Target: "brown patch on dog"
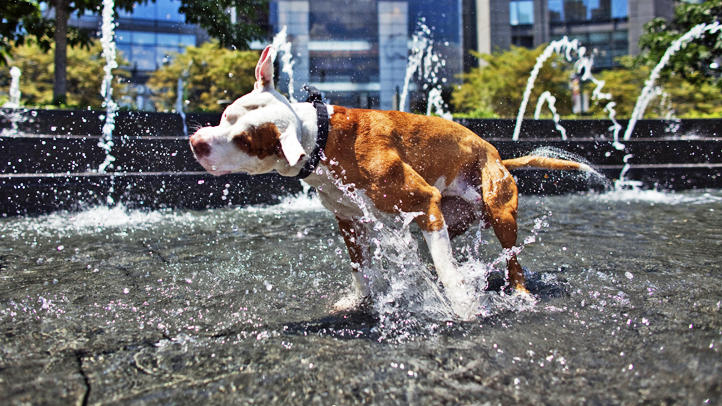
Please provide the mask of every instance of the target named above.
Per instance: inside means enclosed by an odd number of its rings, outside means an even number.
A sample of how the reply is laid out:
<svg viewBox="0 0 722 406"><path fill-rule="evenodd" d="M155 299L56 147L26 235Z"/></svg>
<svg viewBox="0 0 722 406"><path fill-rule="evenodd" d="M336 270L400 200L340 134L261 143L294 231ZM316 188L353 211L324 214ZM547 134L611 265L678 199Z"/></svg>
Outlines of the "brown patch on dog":
<svg viewBox="0 0 722 406"><path fill-rule="evenodd" d="M249 155L262 159L274 155L281 155L280 133L277 127L272 123L264 123L258 126L252 127L245 131L233 137L232 140L235 146Z"/></svg>

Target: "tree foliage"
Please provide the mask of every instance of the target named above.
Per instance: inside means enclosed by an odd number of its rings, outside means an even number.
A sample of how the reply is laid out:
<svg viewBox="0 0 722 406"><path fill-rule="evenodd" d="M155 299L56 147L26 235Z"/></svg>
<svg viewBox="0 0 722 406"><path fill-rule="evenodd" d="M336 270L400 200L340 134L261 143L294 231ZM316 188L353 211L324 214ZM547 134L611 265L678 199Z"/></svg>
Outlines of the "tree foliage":
<svg viewBox="0 0 722 406"><path fill-rule="evenodd" d="M252 90L255 79L254 72L259 55L256 51L234 51L219 47L217 41L211 41L197 47L191 46L187 47L185 52L174 56L170 64L161 68L152 74L147 84L153 93L152 98L158 110L163 111L169 111L175 108L177 96L177 84L179 78L184 78L184 100L186 100L184 110L189 111L219 111L223 106L218 102L231 101Z"/></svg>
<svg viewBox="0 0 722 406"><path fill-rule="evenodd" d="M657 83L657 90L656 94L648 106L645 114L645 118L668 118L672 117L685 118L718 117L722 116L722 95L712 83L704 81L690 81L678 74L671 74ZM630 117L638 97L651 71L649 66L635 64L634 57L628 56L619 59L621 67L616 69L603 71L595 75L599 79L605 81L604 91L610 93L615 104L615 110L620 118ZM592 107L592 111L596 117L602 118L608 115L602 110L607 101L601 101Z"/></svg>
<svg viewBox="0 0 722 406"><path fill-rule="evenodd" d="M0 22L0 65L7 64L11 49L15 46L23 45L30 39L39 46L45 52L49 51L52 45L56 24L56 20L45 18L41 12L38 0L7 0L0 2L0 14L2 18ZM72 46L81 45L89 46L91 39L88 32L70 26L65 34L68 44ZM98 1L93 1L92 6L81 0L76 2L69 3L69 11L83 12L97 7ZM47 2L52 6L55 2Z"/></svg>
<svg viewBox="0 0 722 406"><path fill-rule="evenodd" d="M100 44L96 41L92 41L88 47L72 47L68 49L68 94L66 107L81 108L90 107L100 109L103 101L100 92L101 84L103 77L101 73L105 62L102 56L102 50ZM30 43L11 48L12 58L7 61L21 70L20 89L22 94L21 103L27 106L47 106L53 104L53 52L43 52L42 48L36 43ZM123 93L126 87L124 79L128 77L128 73L117 68L114 72L115 80L113 84L115 94L119 95ZM0 88L7 89L10 82L10 76L7 69L1 69L0 74Z"/></svg>
<svg viewBox="0 0 722 406"><path fill-rule="evenodd" d="M670 22L662 18L655 18L645 25L644 32L639 41L641 53L638 59L638 63L649 66L656 65L672 42L687 32L698 24L705 23L709 24L718 21L722 22L722 0L708 0L697 4L681 2L677 7L673 18ZM692 84L701 84L705 82L711 82L722 89L722 48L722 31L715 34L708 34L688 44L685 49L672 57L663 75L677 74Z"/></svg>
<svg viewBox="0 0 722 406"><path fill-rule="evenodd" d="M92 36L92 32L67 25L68 17L76 13L81 15L89 11L99 13L102 9L102 0L53 0L46 2L50 7L55 8L55 19L46 19L40 12L38 0L3 0L0 4L0 35L0 65L6 64L10 49L14 46L24 44L27 39L31 39L47 52L54 43L56 74L54 81L54 103L65 103L66 88L64 75L66 62L65 57L66 44L72 47L78 45L89 46ZM261 38L265 33L266 25L261 23L266 14L268 0L181 0L179 11L185 14L187 23L198 24L213 36L219 38L221 45L234 47L240 49L247 49L249 41ZM132 11L135 4L148 2L150 0L114 0L116 10ZM234 17L230 15L229 10L235 10Z"/></svg>
<svg viewBox="0 0 722 406"><path fill-rule="evenodd" d="M246 50L250 41L264 38L267 33L267 20L268 0L181 0L179 11L186 16L186 22L199 25L208 31L210 35L218 40L221 46L229 47Z"/></svg>
<svg viewBox="0 0 722 406"><path fill-rule="evenodd" d="M485 54L473 53L476 57L482 59L485 63L462 76L464 83L455 89L452 96L452 102L455 107L455 112L475 117L516 117L527 81L538 57L543 51L543 46L533 49L512 46L510 50ZM569 114L571 110L571 97L569 85L571 65L560 58L554 57L546 62L540 71L533 89L525 115L530 117L534 112L534 107L541 93L549 90L557 99L556 107L561 114Z"/></svg>

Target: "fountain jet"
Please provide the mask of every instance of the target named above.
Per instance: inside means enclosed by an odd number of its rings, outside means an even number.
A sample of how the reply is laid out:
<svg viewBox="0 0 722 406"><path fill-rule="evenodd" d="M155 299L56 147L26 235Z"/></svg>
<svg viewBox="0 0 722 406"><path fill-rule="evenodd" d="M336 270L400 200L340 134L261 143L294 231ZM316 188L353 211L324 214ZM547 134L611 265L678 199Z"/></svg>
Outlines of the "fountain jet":
<svg viewBox="0 0 722 406"><path fill-rule="evenodd" d="M655 86L655 81L659 78L661 71L669 62L670 58L692 41L700 38L707 33L712 34L718 33L722 29L722 25L718 20L713 23L702 23L697 25L672 43L648 77L633 110L629 123L625 131L623 139L629 140L638 120L642 118L647 106L651 100L656 95Z"/></svg>

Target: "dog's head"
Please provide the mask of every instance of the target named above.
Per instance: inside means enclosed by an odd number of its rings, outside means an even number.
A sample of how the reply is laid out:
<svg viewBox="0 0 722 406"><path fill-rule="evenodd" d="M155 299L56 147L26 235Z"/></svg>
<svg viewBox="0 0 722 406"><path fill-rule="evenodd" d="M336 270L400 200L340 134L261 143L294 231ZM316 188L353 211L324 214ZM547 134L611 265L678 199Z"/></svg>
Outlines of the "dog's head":
<svg viewBox="0 0 722 406"><path fill-rule="evenodd" d="M272 170L296 165L305 153L300 143L301 121L286 98L275 90L273 82L273 64L272 49L269 45L262 53L255 70L256 80L253 91L241 97L226 108L218 126L200 128L190 138L191 149L199 163L209 172L216 175L238 172L253 174L266 173Z"/></svg>

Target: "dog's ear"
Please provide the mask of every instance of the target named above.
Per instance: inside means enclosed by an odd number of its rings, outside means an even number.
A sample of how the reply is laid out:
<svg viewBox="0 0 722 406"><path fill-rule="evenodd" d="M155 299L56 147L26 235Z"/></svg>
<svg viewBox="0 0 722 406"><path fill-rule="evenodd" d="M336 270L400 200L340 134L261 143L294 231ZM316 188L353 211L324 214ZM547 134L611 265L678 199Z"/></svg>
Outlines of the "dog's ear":
<svg viewBox="0 0 722 406"><path fill-rule="evenodd" d="M256 80L254 88L259 89L263 89L265 90L274 88L273 77L273 62L272 53L273 49L271 45L268 45L262 52L256 67L255 70L255 76Z"/></svg>
<svg viewBox="0 0 722 406"><path fill-rule="evenodd" d="M294 166L306 154L297 137L297 131L295 126L291 125L281 134L280 139L281 148L285 159L286 159L290 166Z"/></svg>

